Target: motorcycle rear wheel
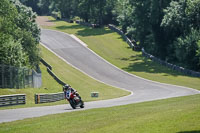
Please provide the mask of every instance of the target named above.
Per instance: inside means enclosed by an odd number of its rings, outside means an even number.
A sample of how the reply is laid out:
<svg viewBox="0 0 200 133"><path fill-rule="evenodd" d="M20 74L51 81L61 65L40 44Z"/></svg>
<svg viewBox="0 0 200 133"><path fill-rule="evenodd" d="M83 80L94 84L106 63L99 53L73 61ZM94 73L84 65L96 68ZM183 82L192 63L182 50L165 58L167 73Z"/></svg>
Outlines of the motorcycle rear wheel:
<svg viewBox="0 0 200 133"><path fill-rule="evenodd" d="M69 100L69 102L72 108L75 109L76 109L76 105L74 104L72 100Z"/></svg>

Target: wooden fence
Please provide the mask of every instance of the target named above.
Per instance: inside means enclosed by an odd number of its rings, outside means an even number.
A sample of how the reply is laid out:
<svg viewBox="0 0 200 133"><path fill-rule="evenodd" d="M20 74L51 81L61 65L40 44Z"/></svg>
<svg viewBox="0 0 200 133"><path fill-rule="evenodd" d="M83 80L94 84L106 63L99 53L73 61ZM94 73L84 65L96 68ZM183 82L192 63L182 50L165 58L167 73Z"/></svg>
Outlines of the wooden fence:
<svg viewBox="0 0 200 133"><path fill-rule="evenodd" d="M35 104L43 103L47 103L52 102L59 101L64 99L64 92L59 92L61 93L56 93L42 94L35 94Z"/></svg>
<svg viewBox="0 0 200 133"><path fill-rule="evenodd" d="M0 96L0 107L6 106L17 105L26 104L26 95L24 94L17 94L15 95L4 95Z"/></svg>

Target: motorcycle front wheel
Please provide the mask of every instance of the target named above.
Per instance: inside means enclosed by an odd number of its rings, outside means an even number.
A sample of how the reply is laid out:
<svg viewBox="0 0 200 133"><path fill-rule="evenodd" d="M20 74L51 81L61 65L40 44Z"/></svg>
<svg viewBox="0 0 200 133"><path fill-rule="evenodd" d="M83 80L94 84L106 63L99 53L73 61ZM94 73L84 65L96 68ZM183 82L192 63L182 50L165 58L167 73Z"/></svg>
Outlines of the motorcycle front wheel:
<svg viewBox="0 0 200 133"><path fill-rule="evenodd" d="M80 108L84 108L84 103L81 99L81 103Z"/></svg>

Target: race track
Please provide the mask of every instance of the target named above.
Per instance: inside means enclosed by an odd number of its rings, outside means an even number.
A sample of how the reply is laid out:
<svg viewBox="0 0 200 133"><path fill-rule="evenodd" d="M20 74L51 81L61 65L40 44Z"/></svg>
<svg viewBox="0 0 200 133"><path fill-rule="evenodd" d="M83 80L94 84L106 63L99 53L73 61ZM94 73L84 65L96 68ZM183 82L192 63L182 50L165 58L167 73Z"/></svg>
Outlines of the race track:
<svg viewBox="0 0 200 133"><path fill-rule="evenodd" d="M95 108L108 107L133 103L163 99L182 96L197 94L199 93L199 91L189 88L172 85L164 84L144 79L128 73L123 71L109 63L100 57L92 51L78 41L73 38L69 35L61 32L50 30L44 30L43 28L41 36L41 43L61 58L77 69L88 75L93 78L106 84L120 88L126 89L127 90L133 92L132 95L120 98L115 99L90 102L85 103L85 109L79 109L74 111L77 111ZM5 122L19 120L27 118L43 116L44 115L60 113L73 111L69 105L59 105L55 106L51 106L28 108L22 109L0 110L0 123Z"/></svg>

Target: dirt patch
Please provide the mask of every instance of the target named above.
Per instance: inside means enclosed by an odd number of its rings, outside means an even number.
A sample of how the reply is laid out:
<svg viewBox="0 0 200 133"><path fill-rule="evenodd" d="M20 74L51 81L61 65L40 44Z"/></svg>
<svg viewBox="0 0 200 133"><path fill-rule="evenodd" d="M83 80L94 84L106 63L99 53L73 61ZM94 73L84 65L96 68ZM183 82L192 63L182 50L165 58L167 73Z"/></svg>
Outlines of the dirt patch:
<svg viewBox="0 0 200 133"><path fill-rule="evenodd" d="M38 16L36 19L37 24L39 24L41 26L54 26L55 25L53 21L52 23L51 19L50 21L47 16Z"/></svg>

